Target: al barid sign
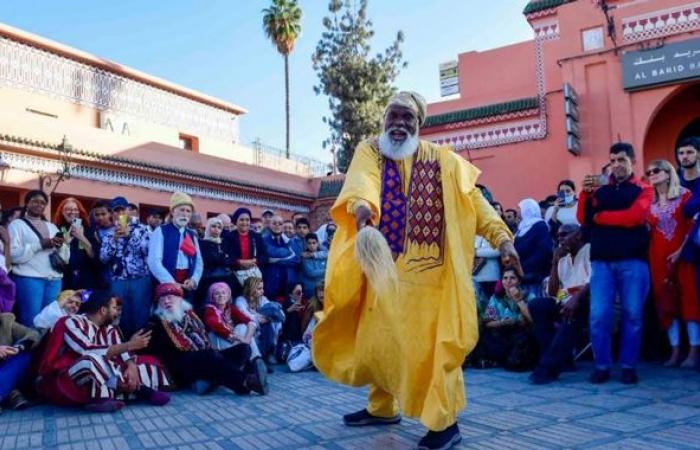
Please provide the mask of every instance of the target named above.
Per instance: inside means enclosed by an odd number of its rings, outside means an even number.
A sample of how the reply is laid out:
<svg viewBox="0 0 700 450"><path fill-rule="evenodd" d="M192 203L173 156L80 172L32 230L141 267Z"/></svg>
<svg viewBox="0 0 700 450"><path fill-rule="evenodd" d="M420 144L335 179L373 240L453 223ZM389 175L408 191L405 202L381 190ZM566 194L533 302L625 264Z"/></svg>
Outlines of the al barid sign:
<svg viewBox="0 0 700 450"><path fill-rule="evenodd" d="M625 52L622 56L623 86L625 90L634 90L647 88L659 85L674 83L700 78L700 38L667 44L655 49Z"/></svg>

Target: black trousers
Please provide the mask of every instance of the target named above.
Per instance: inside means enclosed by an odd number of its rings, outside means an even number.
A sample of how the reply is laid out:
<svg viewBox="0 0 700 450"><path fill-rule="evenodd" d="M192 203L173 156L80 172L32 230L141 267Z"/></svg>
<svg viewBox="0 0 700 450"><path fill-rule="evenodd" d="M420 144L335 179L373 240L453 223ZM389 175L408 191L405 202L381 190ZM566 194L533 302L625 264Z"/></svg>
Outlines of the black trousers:
<svg viewBox="0 0 700 450"><path fill-rule="evenodd" d="M533 331L540 350L540 359L535 371L552 376L558 376L561 372L563 367L572 360L575 345L581 330L587 322L587 314L589 307L588 300L580 302L572 320L564 320L561 316L559 304L551 297L533 299L528 304L528 308L533 319Z"/></svg>
<svg viewBox="0 0 700 450"><path fill-rule="evenodd" d="M246 394L250 392L244 385L246 375L239 365L233 361L234 357L238 359L241 355L237 353L242 351L231 352L233 357L228 357L221 353L213 350L201 350L190 352L182 352L172 359L169 365L175 374L183 383L190 384L197 380L205 380L218 385L222 385L232 390L238 394ZM250 346L240 346L247 347L248 357L250 356Z"/></svg>

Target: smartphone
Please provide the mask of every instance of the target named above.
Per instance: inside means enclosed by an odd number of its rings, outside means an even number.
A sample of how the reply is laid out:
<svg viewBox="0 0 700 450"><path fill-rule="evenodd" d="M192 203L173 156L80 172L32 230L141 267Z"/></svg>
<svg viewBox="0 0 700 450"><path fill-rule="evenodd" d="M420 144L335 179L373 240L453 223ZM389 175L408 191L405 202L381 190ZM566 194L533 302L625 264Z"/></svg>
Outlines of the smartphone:
<svg viewBox="0 0 700 450"><path fill-rule="evenodd" d="M75 227L81 229L82 227L82 219L80 218L76 218L75 220L74 218L73 224Z"/></svg>
<svg viewBox="0 0 700 450"><path fill-rule="evenodd" d="M61 231L60 231L55 234L54 238L59 238L63 239L64 235Z"/></svg>
<svg viewBox="0 0 700 450"><path fill-rule="evenodd" d="M564 202L566 198L566 196L564 192L558 192L557 196L560 202Z"/></svg>

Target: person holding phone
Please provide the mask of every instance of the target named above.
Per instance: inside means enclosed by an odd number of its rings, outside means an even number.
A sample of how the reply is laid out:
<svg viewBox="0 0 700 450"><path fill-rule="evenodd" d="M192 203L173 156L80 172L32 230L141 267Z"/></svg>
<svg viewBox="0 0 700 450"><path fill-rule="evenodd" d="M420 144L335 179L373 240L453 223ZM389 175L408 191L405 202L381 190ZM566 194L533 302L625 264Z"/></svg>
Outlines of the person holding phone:
<svg viewBox="0 0 700 450"><path fill-rule="evenodd" d="M121 327L126 339L147 323L151 313L152 286L151 277L147 263L149 240L149 233L147 227L137 222L130 222L126 209L128 202L124 197L115 197L110 204L114 226L104 232L100 250L100 259L109 269L110 291L122 300L123 308L121 319Z"/></svg>
<svg viewBox="0 0 700 450"><path fill-rule="evenodd" d="M58 320L49 335L39 366L39 381L36 389L52 403L69 406L84 406L91 412L112 412L122 408L126 405L116 397L120 394L133 394L137 399L155 406L163 406L169 402L171 396L158 390L171 384L159 365L139 361L135 352L145 349L149 345L152 332L141 329L127 341L123 341L114 322L118 314L119 299L108 291L94 291L80 307L79 314L66 316Z"/></svg>
<svg viewBox="0 0 700 450"><path fill-rule="evenodd" d="M580 225L576 216L577 212L578 204L576 193L576 187L574 182L570 180L563 180L558 184L557 191L557 198L552 206L547 209L544 218L549 227L551 235L556 238L559 227L564 224Z"/></svg>
<svg viewBox="0 0 700 450"><path fill-rule="evenodd" d="M72 197L67 197L58 206L53 221L60 230L65 241L70 249L70 258L63 272L63 289L93 289L97 287L98 275L94 261L95 254L92 244L86 235L85 228L89 223L88 214L81 202Z"/></svg>
<svg viewBox="0 0 700 450"><path fill-rule="evenodd" d="M591 245L590 314L590 333L596 368L590 377L591 383L600 384L609 380L612 366L612 336L615 298L619 298L622 308L621 333L619 362L622 368L621 381L625 384L636 384L638 380L636 369L640 353L644 305L650 288L648 257L649 233L647 224L654 196L653 189L634 175L635 152L632 144L619 142L612 145L609 152L611 175L607 184L601 185L599 175L586 176L583 183L583 191L579 194L578 220L586 227Z"/></svg>
<svg viewBox="0 0 700 450"><path fill-rule="evenodd" d="M17 387L26 375L30 365L31 357L30 351L40 340L39 334L34 330L16 322L14 314L4 312L0 317L0 406L4 403L14 410L26 408L29 404Z"/></svg>
<svg viewBox="0 0 700 450"><path fill-rule="evenodd" d="M56 264L60 261L64 263L70 259L70 250L56 225L46 220L44 214L49 198L42 190L31 190L25 196L25 205L22 217L12 222L9 226L13 266L12 271L14 281L16 285L16 292L19 322L26 326L32 326L34 317L46 306L56 300L62 286L63 267Z"/></svg>

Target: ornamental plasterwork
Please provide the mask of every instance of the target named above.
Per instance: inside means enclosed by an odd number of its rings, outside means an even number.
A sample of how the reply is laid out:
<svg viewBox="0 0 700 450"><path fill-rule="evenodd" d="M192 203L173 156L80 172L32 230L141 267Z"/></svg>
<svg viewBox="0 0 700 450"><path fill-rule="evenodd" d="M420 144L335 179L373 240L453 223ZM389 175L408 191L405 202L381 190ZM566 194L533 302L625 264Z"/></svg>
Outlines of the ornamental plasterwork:
<svg viewBox="0 0 700 450"><path fill-rule="evenodd" d="M542 132L541 127L541 123L539 119L530 120L500 124L496 126L466 130L459 133L445 134L434 136L429 136L428 139L438 144L445 144L450 145L457 151L467 149L473 149L489 147L531 140L540 138Z"/></svg>
<svg viewBox="0 0 700 450"><path fill-rule="evenodd" d="M234 202L251 205L278 209L295 212L309 213L309 208L233 192L202 187L195 185L123 172L115 170L76 164L71 166L71 177L81 179L116 185L120 185L171 193L176 191L180 191L191 195L213 200ZM57 160L7 152L1 152L0 161L13 169L34 173L57 173L63 168Z"/></svg>
<svg viewBox="0 0 700 450"><path fill-rule="evenodd" d="M622 19L623 39L626 42L633 42L656 38L680 33L700 29L700 2L694 2L680 6L661 10L645 14Z"/></svg>
<svg viewBox="0 0 700 450"><path fill-rule="evenodd" d="M234 114L119 75L5 38L0 37L0 85L33 91L59 99L105 111L123 112L147 121L182 131L215 138L228 142L237 142L239 138L238 121Z"/></svg>
<svg viewBox="0 0 700 450"><path fill-rule="evenodd" d="M559 23L557 18L550 19L543 19L545 20L531 22L535 38L545 38L554 39L559 38L560 31L559 27Z"/></svg>

